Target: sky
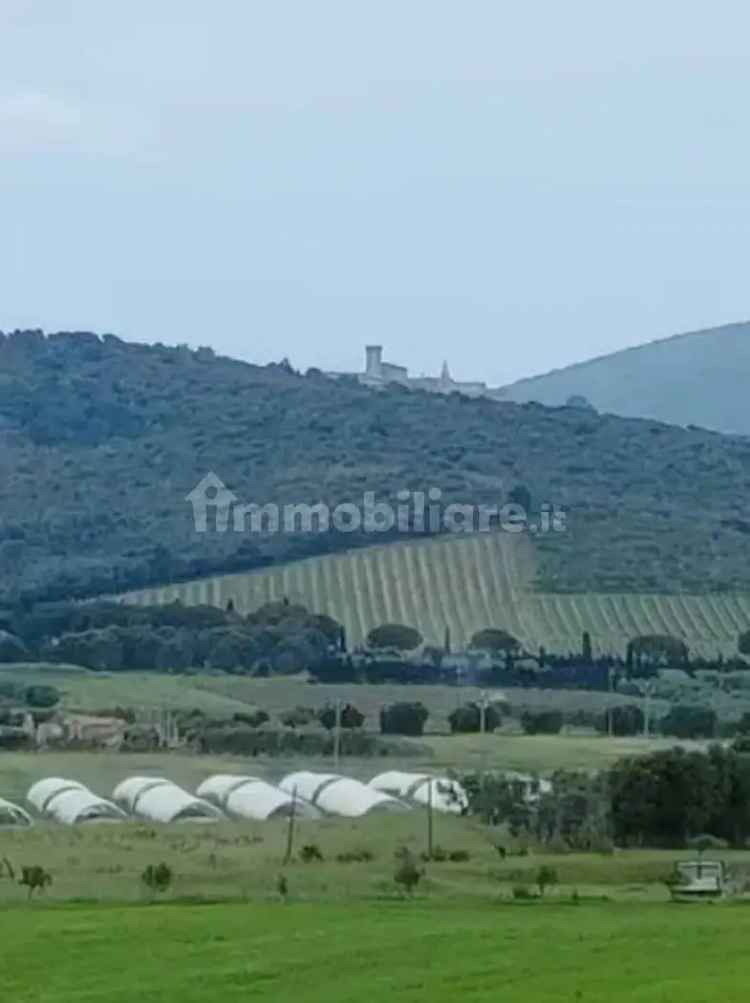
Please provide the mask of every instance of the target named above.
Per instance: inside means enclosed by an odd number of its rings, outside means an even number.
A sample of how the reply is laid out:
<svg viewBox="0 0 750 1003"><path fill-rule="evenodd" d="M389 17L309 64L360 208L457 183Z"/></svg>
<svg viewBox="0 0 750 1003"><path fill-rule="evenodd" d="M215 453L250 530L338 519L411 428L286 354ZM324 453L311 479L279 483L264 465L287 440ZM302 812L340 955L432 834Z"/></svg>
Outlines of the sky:
<svg viewBox="0 0 750 1003"><path fill-rule="evenodd" d="M741 2L554 0L449 0L200 0L0 0L0 331L26 327L111 332L128 340L211 346L221 353L264 364L288 356L294 367L361 370L365 343L382 343L388 360L407 365L414 375L437 372L446 358L454 376L500 384L656 338L750 318L747 252L750 236L750 131L748 124L750 7Z"/></svg>

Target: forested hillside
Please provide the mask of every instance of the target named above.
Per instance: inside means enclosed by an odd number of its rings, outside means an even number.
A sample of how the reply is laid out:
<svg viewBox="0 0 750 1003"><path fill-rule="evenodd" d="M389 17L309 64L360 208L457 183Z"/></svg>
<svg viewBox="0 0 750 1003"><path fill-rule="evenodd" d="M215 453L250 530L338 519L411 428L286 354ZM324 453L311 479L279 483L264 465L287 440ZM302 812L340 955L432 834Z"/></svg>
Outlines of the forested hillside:
<svg viewBox="0 0 750 1003"><path fill-rule="evenodd" d="M258 367L214 356L211 351L128 344L110 336L29 332L0 337L0 597L6 604L22 598L90 595L253 567L385 540L362 534L195 534L187 494L208 471L215 471L243 502L361 503L364 490L392 500L398 490L442 489L444 502L502 504L510 491L568 508L568 532L535 538L537 585L547 591L687 591L750 590L750 521L746 520L750 467L750 441L644 421L597 415L580 408L550 408L392 389L378 393L350 381L333 382L313 371L301 376L285 365Z"/></svg>
<svg viewBox="0 0 750 1003"><path fill-rule="evenodd" d="M650 418L684 426L695 425L732 434L750 434L750 411L747 406L747 382L750 371L750 322L674 336L597 358L512 384L498 393L499 398L519 402L535 401L550 406L563 406L570 397L582 396L599 410L625 416Z"/></svg>

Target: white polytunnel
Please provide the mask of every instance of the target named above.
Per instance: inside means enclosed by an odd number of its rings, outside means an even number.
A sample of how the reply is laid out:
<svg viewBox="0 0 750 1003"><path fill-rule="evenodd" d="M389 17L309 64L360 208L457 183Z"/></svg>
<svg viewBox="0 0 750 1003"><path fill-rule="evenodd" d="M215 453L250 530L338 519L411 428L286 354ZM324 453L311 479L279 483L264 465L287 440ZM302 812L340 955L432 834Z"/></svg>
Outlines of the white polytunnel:
<svg viewBox="0 0 750 1003"><path fill-rule="evenodd" d="M189 821L216 821L224 816L218 808L202 798L194 796L168 779L156 777L139 777L129 778L117 785L113 792L114 800L133 815L150 821L162 823Z"/></svg>
<svg viewBox="0 0 750 1003"><path fill-rule="evenodd" d="M446 777L434 777L429 775L396 771L388 771L378 775L371 780L369 786L379 791L399 797L411 802L426 805L432 804L433 810L463 815L468 809L468 797L464 788L456 781Z"/></svg>
<svg viewBox="0 0 750 1003"><path fill-rule="evenodd" d="M359 817L374 811L385 811L396 812L409 810L409 805L391 796L381 792L357 780L332 774L321 774L302 771L287 775L280 783L280 788L290 794L295 794L314 805L326 814L348 817Z"/></svg>
<svg viewBox="0 0 750 1003"><path fill-rule="evenodd" d="M120 821L126 817L125 813L110 801L100 797L79 782L55 777L38 781L28 791L27 800L40 814L55 821L70 825L84 822L101 821Z"/></svg>
<svg viewBox="0 0 750 1003"><path fill-rule="evenodd" d="M0 798L0 828L13 827L27 827L33 825L33 821L30 815L21 807L3 798Z"/></svg>
<svg viewBox="0 0 750 1003"><path fill-rule="evenodd" d="M209 777L197 789L196 794L221 808L234 817L251 820L266 820L273 817L290 815L294 804L294 814L300 818L318 818L321 812L298 795L295 800L292 795L261 779L253 776L220 774Z"/></svg>

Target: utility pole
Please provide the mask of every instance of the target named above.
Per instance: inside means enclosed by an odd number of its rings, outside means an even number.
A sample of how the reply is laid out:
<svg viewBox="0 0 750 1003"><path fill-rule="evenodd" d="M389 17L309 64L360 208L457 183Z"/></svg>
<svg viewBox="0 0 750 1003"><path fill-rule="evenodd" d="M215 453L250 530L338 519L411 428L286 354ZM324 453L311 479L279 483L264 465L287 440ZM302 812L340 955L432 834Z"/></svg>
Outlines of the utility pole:
<svg viewBox="0 0 750 1003"><path fill-rule="evenodd" d="M334 747L334 767L337 772L339 768L340 752L341 726L341 700L337 699L335 703Z"/></svg>
<svg viewBox="0 0 750 1003"><path fill-rule="evenodd" d="M290 813L288 819L286 852L283 863L286 865L291 861L293 849L294 831L296 810L297 798L297 788L295 784L292 794L292 803Z"/></svg>
<svg viewBox="0 0 750 1003"><path fill-rule="evenodd" d="M614 670L610 667L608 671L608 689L610 698L608 702L607 713L608 737L613 737L613 723L612 702L611 698L613 693L613 684Z"/></svg>
<svg viewBox="0 0 750 1003"><path fill-rule="evenodd" d="M645 700L644 707L644 739L650 739L650 700L652 692L652 683L648 680L644 687Z"/></svg>
<svg viewBox="0 0 750 1003"><path fill-rule="evenodd" d="M432 860L433 852L433 791L434 779L430 778L428 782L427 820L427 855L429 860Z"/></svg>
<svg viewBox="0 0 750 1003"><path fill-rule="evenodd" d="M483 692L481 696L479 707L480 711L480 790L481 818L486 824L488 820L485 776L486 770L486 740L485 742L486 723L487 695Z"/></svg>

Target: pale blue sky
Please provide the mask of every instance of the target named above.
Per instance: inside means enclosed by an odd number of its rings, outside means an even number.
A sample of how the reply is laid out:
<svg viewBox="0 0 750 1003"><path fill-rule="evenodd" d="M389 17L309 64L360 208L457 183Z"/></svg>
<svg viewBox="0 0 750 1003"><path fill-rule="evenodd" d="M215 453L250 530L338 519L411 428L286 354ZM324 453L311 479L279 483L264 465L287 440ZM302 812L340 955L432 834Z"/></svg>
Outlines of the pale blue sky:
<svg viewBox="0 0 750 1003"><path fill-rule="evenodd" d="M210 344L222 352L261 363L287 355L299 367L360 368L363 343L380 340L388 358L433 373L447 356L455 375L501 382L672 333L750 318L747 249L750 243L749 8L741 2L540 0L523 4L472 0L309 0L202 0L0 0L0 325L111 331L132 340Z"/></svg>

